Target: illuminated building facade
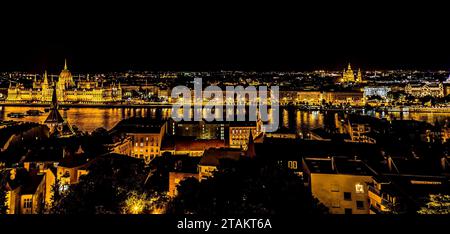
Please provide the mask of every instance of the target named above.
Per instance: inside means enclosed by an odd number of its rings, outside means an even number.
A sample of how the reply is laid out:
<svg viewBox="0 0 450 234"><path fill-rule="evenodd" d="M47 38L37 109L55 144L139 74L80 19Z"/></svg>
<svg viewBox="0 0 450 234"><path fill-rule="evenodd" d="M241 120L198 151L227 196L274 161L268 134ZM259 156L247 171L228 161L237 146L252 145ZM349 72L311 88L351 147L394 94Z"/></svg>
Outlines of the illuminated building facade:
<svg viewBox="0 0 450 234"><path fill-rule="evenodd" d="M35 76L32 88L27 88L21 84L10 85L8 89L8 93L6 101L11 102L50 102L52 98L53 83L55 83L57 92L58 99L62 102L73 103L79 102L84 103L100 103L118 101L122 101L122 91L120 83L117 86L113 83L107 87L97 81L90 81L88 75L86 80L81 80L75 81L70 71L68 70L67 63L65 63L64 68L61 72L57 81L51 81L50 82L46 71L44 74L43 79L38 81Z"/></svg>
<svg viewBox="0 0 450 234"><path fill-rule="evenodd" d="M6 183L6 200L7 214L37 214L43 210L45 202L45 175L33 173L29 173L23 169L13 169L9 171L10 175Z"/></svg>
<svg viewBox="0 0 450 234"><path fill-rule="evenodd" d="M405 87L405 93L415 97L423 97L427 96L438 97L443 97L444 95L444 88L443 83L428 83L424 84L407 84Z"/></svg>
<svg viewBox="0 0 450 234"><path fill-rule="evenodd" d="M325 103L337 105L342 104L348 104L357 106L365 104L364 97L364 92L357 90L351 91L280 91L280 104L285 105L291 103L297 104L318 105Z"/></svg>
<svg viewBox="0 0 450 234"><path fill-rule="evenodd" d="M128 135L132 137L132 145L133 143L132 156L134 157L144 159L148 163L156 157L160 155L160 151L161 143L164 133L163 128L160 128L160 132L154 131L156 132L140 132L128 133Z"/></svg>
<svg viewBox="0 0 450 234"><path fill-rule="evenodd" d="M431 194L439 194L446 193L448 184L448 180L445 176L437 175L415 175L398 173L400 174L390 174L382 176L375 176L373 183L368 185L368 195L370 207L370 211L369 214L399 214L416 213L421 207L426 206L428 196Z"/></svg>
<svg viewBox="0 0 450 234"><path fill-rule="evenodd" d="M198 139L216 139L225 140L225 130L227 126L228 128L228 123L221 121L213 121L209 122L205 121L181 121L177 122L170 118L169 123L169 134L175 136L179 136L194 137Z"/></svg>
<svg viewBox="0 0 450 234"><path fill-rule="evenodd" d="M347 124L347 131L350 136L352 142L368 143L375 144L376 140L368 136L371 130L370 125L365 123L355 123L348 120Z"/></svg>
<svg viewBox="0 0 450 234"><path fill-rule="evenodd" d="M229 128L229 146L233 148L239 148L246 149L248 144L250 135L254 138L258 136L261 132L261 121L259 120L260 121L250 122L231 122Z"/></svg>
<svg viewBox="0 0 450 234"><path fill-rule="evenodd" d="M20 214L37 214L44 208L43 205L45 201L45 175L33 175L31 179L30 183L24 186L21 192L20 199Z"/></svg>
<svg viewBox="0 0 450 234"><path fill-rule="evenodd" d="M203 155L204 151L210 148L218 148L225 147L225 141L217 139L197 139L194 137L179 137L178 136L174 137L167 138L163 141L163 145L161 148L161 155L165 152L171 153L173 155L187 155L191 157L200 157Z"/></svg>
<svg viewBox="0 0 450 234"><path fill-rule="evenodd" d="M382 98L387 98L388 93L392 90L388 87L384 86L371 86L369 87L364 87L364 97L378 96Z"/></svg>
<svg viewBox="0 0 450 234"><path fill-rule="evenodd" d="M346 104L358 106L366 104L365 103L363 96L363 92L359 91L348 91L346 92L325 92L323 96L325 102L333 104Z"/></svg>
<svg viewBox="0 0 450 234"><path fill-rule="evenodd" d="M64 155L62 160L58 164L56 168L56 175L57 179L60 183L60 191L64 192L68 189L69 185L71 185L79 183L81 176L87 175L89 172L88 168L90 164L96 160L94 159L89 161L80 144L77 151L71 152L68 150L63 150Z"/></svg>
<svg viewBox="0 0 450 234"><path fill-rule="evenodd" d="M264 137L272 138L285 139L295 139L299 138L299 134L295 131L284 127L282 127L275 132L270 132L264 133Z"/></svg>
<svg viewBox="0 0 450 234"><path fill-rule="evenodd" d="M45 176L45 195L44 193L45 206L46 208L50 208L52 204L52 197L54 193L54 192L53 188L57 180L55 167L54 166L58 163L55 161L37 161L31 160L33 161L25 161L24 163L24 167L28 173L34 173Z"/></svg>
<svg viewBox="0 0 450 234"><path fill-rule="evenodd" d="M355 78L355 74L354 71L353 71L350 63L349 62L347 69L344 69L343 74L340 80L341 83L351 83L349 82L356 83L362 83L363 81L361 70L359 68Z"/></svg>
<svg viewBox="0 0 450 234"><path fill-rule="evenodd" d="M130 137L132 146L131 151L131 156L137 158L145 160L146 163L150 163L150 161L161 154L161 146L163 138L166 132L166 128L167 126L166 121L153 121L149 119L145 118L141 118L133 117L134 118L125 119L121 121L112 129L112 133L116 133L123 134Z"/></svg>
<svg viewBox="0 0 450 234"><path fill-rule="evenodd" d="M332 158L304 158L302 164L305 178L312 195L328 208L331 214L369 214L368 189L367 184L372 182L373 170L368 167L363 161L344 158L330 157Z"/></svg>
<svg viewBox="0 0 450 234"><path fill-rule="evenodd" d="M397 194L395 194L395 190L392 190L392 182L385 180L381 178L374 178L373 184L368 186L368 193L370 208L370 214L380 214L393 212L393 210L397 205L399 203Z"/></svg>

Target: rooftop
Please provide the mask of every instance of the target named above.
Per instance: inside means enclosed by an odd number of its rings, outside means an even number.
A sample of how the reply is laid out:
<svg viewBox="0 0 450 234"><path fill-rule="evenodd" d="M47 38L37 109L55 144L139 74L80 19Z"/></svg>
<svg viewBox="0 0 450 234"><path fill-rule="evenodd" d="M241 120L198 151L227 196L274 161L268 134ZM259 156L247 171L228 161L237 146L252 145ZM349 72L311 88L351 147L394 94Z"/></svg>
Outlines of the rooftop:
<svg viewBox="0 0 450 234"><path fill-rule="evenodd" d="M220 162L220 160L226 159L235 160L239 160L243 153L240 149L230 148L210 148L205 151L201 159L199 164L205 166L219 166Z"/></svg>
<svg viewBox="0 0 450 234"><path fill-rule="evenodd" d="M218 148L226 146L224 140L216 139L196 139L195 137L183 136L175 136L173 137L168 137L163 141L162 145L161 150L165 150L188 151L203 151L209 148Z"/></svg>
<svg viewBox="0 0 450 234"><path fill-rule="evenodd" d="M162 127L164 126L165 122L164 120L154 120L149 118L139 117L134 117L126 119L120 121L111 131L111 132L118 131L116 132L135 133L160 133Z"/></svg>
<svg viewBox="0 0 450 234"><path fill-rule="evenodd" d="M370 167L361 160L353 159L346 157L331 157L329 158L305 158L304 162L311 173L328 174L335 174L356 175L372 175L376 174Z"/></svg>
<svg viewBox="0 0 450 234"><path fill-rule="evenodd" d="M32 174L25 183L21 191L22 194L35 194L38 187L41 183L45 176L43 175Z"/></svg>
<svg viewBox="0 0 450 234"><path fill-rule="evenodd" d="M319 140L288 139L268 138L266 137L262 143L255 142L255 148L257 157L273 160L300 159L302 157L313 157L346 156L352 157L356 156L362 159L378 161L383 159L378 145L372 144L352 142L323 141Z"/></svg>

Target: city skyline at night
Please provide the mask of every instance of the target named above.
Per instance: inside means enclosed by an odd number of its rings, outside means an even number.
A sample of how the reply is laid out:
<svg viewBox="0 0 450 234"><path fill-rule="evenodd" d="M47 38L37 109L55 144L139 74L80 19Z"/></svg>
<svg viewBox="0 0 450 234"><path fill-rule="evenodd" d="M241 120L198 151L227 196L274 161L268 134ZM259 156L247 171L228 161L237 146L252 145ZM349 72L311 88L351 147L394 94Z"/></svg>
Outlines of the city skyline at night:
<svg viewBox="0 0 450 234"><path fill-rule="evenodd" d="M16 229L75 231L82 233L99 228L106 234L108 228L127 231L155 232L161 229L165 232L256 231L269 232L289 229L298 233L312 225L314 232L325 229L340 233L340 225L345 226L343 232L381 229L380 234L405 221L409 228L419 224L447 222L450 212L450 50L447 8L420 3L345 2L298 4L248 4L172 3L165 5L126 3L77 4L69 2L48 6L44 3L16 7L5 6L0 17L0 232L10 225Z"/></svg>

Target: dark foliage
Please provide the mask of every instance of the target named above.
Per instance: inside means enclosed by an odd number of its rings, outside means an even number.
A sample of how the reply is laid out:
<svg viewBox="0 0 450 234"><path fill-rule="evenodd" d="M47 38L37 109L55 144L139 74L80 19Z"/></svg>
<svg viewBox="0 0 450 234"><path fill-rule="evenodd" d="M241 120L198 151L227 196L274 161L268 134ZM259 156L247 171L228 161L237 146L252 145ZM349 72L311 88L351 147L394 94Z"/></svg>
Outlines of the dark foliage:
<svg viewBox="0 0 450 234"><path fill-rule="evenodd" d="M237 162L223 162L221 168L213 175L215 176L199 182L195 179L187 179L181 182L178 188L178 196L172 200L169 206L168 212L178 214L222 215L259 214L296 214L301 213L326 212L326 209L322 209L323 206L319 205L308 196L304 189L302 180L291 172L281 168L279 166L253 160L241 160Z"/></svg>
<svg viewBox="0 0 450 234"><path fill-rule="evenodd" d="M122 205L127 198L129 191L143 191L143 183L145 180L147 172L142 161L125 157L125 156L112 154L97 158L91 165L89 169L90 173L82 177L79 183L70 187L55 204L52 213L69 214L99 214L106 213L117 214L121 212Z"/></svg>
<svg viewBox="0 0 450 234"><path fill-rule="evenodd" d="M0 171L0 214L6 214L7 210L6 201L6 192L7 194L6 187L6 182L5 173Z"/></svg>

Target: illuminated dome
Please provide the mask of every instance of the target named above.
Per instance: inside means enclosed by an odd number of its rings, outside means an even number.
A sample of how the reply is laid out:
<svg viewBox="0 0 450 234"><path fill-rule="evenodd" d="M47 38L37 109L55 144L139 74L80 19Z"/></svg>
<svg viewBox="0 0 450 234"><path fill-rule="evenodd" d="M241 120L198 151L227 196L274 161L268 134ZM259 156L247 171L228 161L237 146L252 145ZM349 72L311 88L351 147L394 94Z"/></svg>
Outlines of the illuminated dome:
<svg viewBox="0 0 450 234"><path fill-rule="evenodd" d="M65 79L70 79L72 76L71 72L68 70L62 70L59 76L60 78Z"/></svg>
<svg viewBox="0 0 450 234"><path fill-rule="evenodd" d="M64 82L65 85L68 86L74 85L73 84L73 78L71 72L68 70L67 65L67 61L65 60L64 68L61 72L59 76L59 81Z"/></svg>

